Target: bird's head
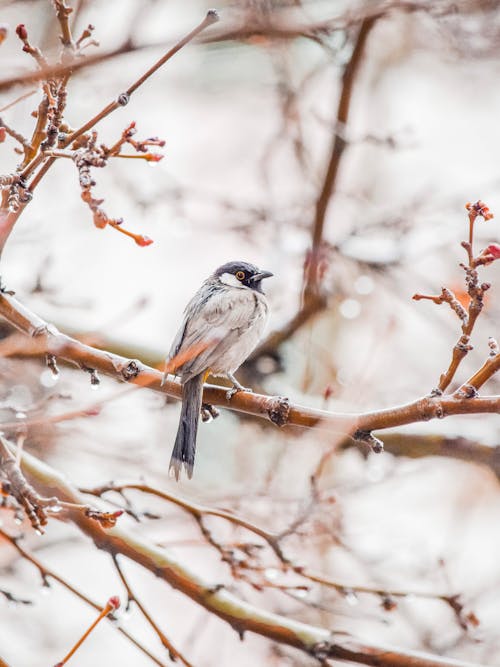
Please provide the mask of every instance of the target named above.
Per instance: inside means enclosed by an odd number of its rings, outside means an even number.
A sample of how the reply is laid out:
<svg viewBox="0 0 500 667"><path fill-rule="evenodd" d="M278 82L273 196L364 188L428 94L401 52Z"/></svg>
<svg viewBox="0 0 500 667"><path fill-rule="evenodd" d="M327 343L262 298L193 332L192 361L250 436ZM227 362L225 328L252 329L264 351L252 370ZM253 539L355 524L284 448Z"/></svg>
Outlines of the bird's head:
<svg viewBox="0 0 500 667"><path fill-rule="evenodd" d="M262 292L262 280L269 277L273 276L272 272L262 270L252 264L241 261L232 261L221 266L214 272L213 277L221 283L232 287L244 289L251 289Z"/></svg>

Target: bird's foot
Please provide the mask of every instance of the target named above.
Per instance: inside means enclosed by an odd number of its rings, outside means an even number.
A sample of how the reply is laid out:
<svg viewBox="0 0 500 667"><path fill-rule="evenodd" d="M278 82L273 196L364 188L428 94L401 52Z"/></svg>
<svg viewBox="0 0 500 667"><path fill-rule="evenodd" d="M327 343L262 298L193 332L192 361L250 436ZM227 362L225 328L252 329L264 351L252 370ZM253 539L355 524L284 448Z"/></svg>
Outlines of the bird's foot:
<svg viewBox="0 0 500 667"><path fill-rule="evenodd" d="M220 414L216 407L212 405L207 403L203 403L201 407L201 417L203 422L208 422L212 420L217 418Z"/></svg>
<svg viewBox="0 0 500 667"><path fill-rule="evenodd" d="M254 391L250 388L245 387L238 383L233 383L233 387L229 389L226 393L226 398L229 402L231 399L236 393L241 392L246 392L251 393Z"/></svg>

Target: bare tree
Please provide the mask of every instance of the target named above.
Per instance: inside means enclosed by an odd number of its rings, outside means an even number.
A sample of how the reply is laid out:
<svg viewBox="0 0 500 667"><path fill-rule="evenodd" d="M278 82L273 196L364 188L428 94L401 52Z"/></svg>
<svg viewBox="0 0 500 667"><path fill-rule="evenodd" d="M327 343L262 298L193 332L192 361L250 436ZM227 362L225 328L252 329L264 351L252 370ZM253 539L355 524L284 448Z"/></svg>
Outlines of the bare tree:
<svg viewBox="0 0 500 667"><path fill-rule="evenodd" d="M500 246L492 241L480 248L476 228L494 217L482 200L467 204L468 235L462 245L465 255L459 266L464 286L456 279L437 294L418 293L412 298L447 306L458 319L458 338L435 376L434 386L424 388L410 401L359 413L331 410L332 384L323 389L323 409L301 405L285 397L264 392L267 381L288 362L282 348L316 321L336 311L338 287L328 271L337 259L346 275L356 269L383 273L386 283L394 278L389 265L372 266L324 238L329 212L339 192L339 175L354 141L350 137L351 116L371 41L376 40L380 24L394 16L410 17L421 15L430 22L453 21L456 3L396 2L367 3L332 17L305 20L299 3L251 3L241 5L231 21L212 28L219 16L211 9L199 24L164 53L112 101L75 129L67 118L70 81L82 71L90 77L97 65L143 51L146 47L127 35L116 48L95 52L94 25L87 25L76 38L75 19L85 12L85 4L54 0L50 22L60 41L56 55L33 44L27 19L14 30L25 54L33 59L34 69L10 74L4 70L0 91L10 95L15 86L37 86L6 102L1 110L0 141L14 141L18 164L1 177L0 251L25 218L48 173L55 163L66 161L79 185L81 198L96 228L116 230L144 248L154 242L147 235L130 231L121 219L105 212L116 204L108 195L105 211L94 174L118 160L160 161L165 142L156 136L137 140L135 122L128 122L112 143L103 143L97 129L101 121L127 105L139 86L156 84L149 79L194 39L208 48L232 42L263 45L272 52L276 44L289 48L298 39L316 45L337 68L339 83L338 103L329 127L330 141L318 171L313 200L303 204L297 219L288 222L308 235L302 263L302 290L294 312L263 341L243 370L259 391L228 396L223 386L206 384L203 397L207 420L219 415L216 406L233 412L267 441L281 433L283 444L265 476L261 495L266 510L258 521L249 509L229 510L142 480L104 482L98 470L92 485L79 488L60 473L34 445L56 424L97 418L107 398L69 411L62 408L64 396L44 391L23 411L8 394L14 374L35 372L41 361L55 377L72 374L78 386L88 376L95 387L103 374L130 391L180 399L181 387L174 379L162 384L161 360L117 344L104 334L95 341L78 332L64 332L23 303L4 271L0 297L3 411L11 416L1 421L0 456L4 513L24 527L21 535L9 519L0 530L0 535L18 557L34 566L47 586L55 582L96 611L96 619L58 664L68 661L101 619L107 618L145 656L159 666L174 660L192 666L189 646L182 649L150 607L140 586L129 574L125 562L132 562L178 591L211 616L224 620L243 640L249 632L270 640L269 664L293 664L285 648L292 647L317 664L333 664L334 660L370 665L417 667L470 664L463 658L443 657L422 630L419 651L367 639L337 629L335 600L374 599L384 616L407 613L411 626L419 625L400 604L416 598L426 605L438 605L460 635L449 651L471 640L479 622L473 602L464 598L460 583L437 590L347 582L330 574L323 544L337 544L350 551L339 526L344 521L327 474L330 465L355 449L371 460L385 450L399 457L439 456L484 464L499 476L497 451L477 439L442 432L410 434L399 427L464 415L494 415L500 413L500 395L482 392L500 367L500 351L495 337L476 336L484 358L471 373L464 369L491 284L482 278L500 256ZM70 582L23 542L34 531L42 535L53 520L71 523L94 544L82 541L81 550L101 550L108 555L113 568L115 594L105 603L80 590L77 571ZM296 161L305 179L311 165L299 113L300 96L316 71L308 71L302 82L292 84L280 60L280 128L264 158L272 156L282 142L290 141ZM300 474L305 492L291 510L282 511L272 492L273 478L294 438L311 437L310 467ZM171 512L182 522L182 533L216 554L216 584L201 574L196 560L180 559L147 528ZM160 658L134 631L116 624L120 607L135 607L164 651ZM29 138L8 121L8 111L36 95L37 102ZM248 207L237 214L249 224L238 232L247 236L273 213ZM489 16L490 7L464 1L459 10L474 20ZM5 600L25 606L31 601L2 588ZM217 664L216 648L208 643L204 664ZM400 233L404 224L384 220L378 227ZM238 204L216 201L218 211L237 211ZM368 137L364 141L394 146L394 140ZM48 297L40 278L33 291ZM425 354L426 341L419 340L418 353ZM95 439L103 438L97 426L92 427ZM137 534L126 520L139 522ZM4 26L0 34L3 42L9 32Z"/></svg>

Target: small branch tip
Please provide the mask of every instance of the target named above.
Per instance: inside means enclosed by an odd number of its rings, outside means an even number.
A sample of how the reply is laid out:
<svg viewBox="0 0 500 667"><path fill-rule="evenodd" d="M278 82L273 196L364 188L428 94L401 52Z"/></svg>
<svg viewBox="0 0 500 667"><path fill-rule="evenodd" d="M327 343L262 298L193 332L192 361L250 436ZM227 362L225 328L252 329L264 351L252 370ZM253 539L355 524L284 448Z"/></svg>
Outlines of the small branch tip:
<svg viewBox="0 0 500 667"><path fill-rule="evenodd" d="M206 18L210 23L214 23L219 21L220 20L220 16L217 9L213 8L209 9L207 13Z"/></svg>
<svg viewBox="0 0 500 667"><path fill-rule="evenodd" d="M352 436L354 440L358 442L362 442L368 444L373 452L378 454L384 452L384 445L382 441L378 438L370 431L358 430Z"/></svg>

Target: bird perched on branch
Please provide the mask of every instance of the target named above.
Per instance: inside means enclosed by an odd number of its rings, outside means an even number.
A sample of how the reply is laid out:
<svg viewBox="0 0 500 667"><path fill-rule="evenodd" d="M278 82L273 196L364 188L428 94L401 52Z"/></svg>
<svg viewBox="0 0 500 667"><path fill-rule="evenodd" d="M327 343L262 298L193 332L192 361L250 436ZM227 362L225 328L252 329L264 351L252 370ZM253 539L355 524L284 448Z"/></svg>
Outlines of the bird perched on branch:
<svg viewBox="0 0 500 667"><path fill-rule="evenodd" d="M227 377L234 385L228 392L228 400L237 391L252 391L240 384L234 376L235 372L255 348L262 335L268 314L268 304L262 289L262 280L272 276L271 272L261 270L254 265L241 261L234 261L222 265L207 279L189 302L184 312L184 320L175 338L167 358L164 379L170 374L180 376L182 387L182 406L178 429L169 467L178 481L183 464L190 479L193 473L199 417L202 404L203 385L208 375Z"/></svg>

